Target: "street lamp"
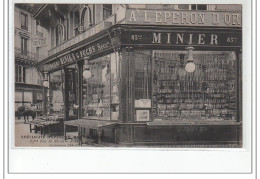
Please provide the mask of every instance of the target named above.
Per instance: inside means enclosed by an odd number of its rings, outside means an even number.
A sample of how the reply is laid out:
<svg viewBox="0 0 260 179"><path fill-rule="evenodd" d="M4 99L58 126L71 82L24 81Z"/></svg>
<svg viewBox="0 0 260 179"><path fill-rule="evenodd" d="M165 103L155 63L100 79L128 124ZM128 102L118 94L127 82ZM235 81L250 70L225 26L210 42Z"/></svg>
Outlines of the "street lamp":
<svg viewBox="0 0 260 179"><path fill-rule="evenodd" d="M88 62L89 63L88 61L87 64L84 65L83 77L86 79L89 79L91 76L92 75L90 69Z"/></svg>
<svg viewBox="0 0 260 179"><path fill-rule="evenodd" d="M192 47L188 47L186 48L188 51L188 55L187 64L185 66L185 70L190 73L194 72L196 69L196 65L195 67L193 56L193 52L194 48Z"/></svg>
<svg viewBox="0 0 260 179"><path fill-rule="evenodd" d="M45 87L49 87L48 73L49 72L44 72L43 85Z"/></svg>

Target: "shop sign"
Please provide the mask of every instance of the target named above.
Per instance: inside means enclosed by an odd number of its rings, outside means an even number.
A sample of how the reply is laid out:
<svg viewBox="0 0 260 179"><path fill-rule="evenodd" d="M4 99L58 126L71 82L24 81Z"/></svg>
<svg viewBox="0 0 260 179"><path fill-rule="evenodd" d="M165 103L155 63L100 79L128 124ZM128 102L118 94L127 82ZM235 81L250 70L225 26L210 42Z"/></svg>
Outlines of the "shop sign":
<svg viewBox="0 0 260 179"><path fill-rule="evenodd" d="M149 99L138 99L140 100L135 100L135 107L138 108L151 108L151 100Z"/></svg>
<svg viewBox="0 0 260 179"><path fill-rule="evenodd" d="M190 26L211 26L234 27L242 27L242 17L240 12L229 12L207 11L197 11L166 10L150 10L130 9L126 9L126 22L129 24L142 24L163 25L167 25Z"/></svg>
<svg viewBox="0 0 260 179"><path fill-rule="evenodd" d="M158 44L163 45L170 45L168 46L176 45L180 46L184 45L185 46L189 45L196 46L207 46L237 47L242 46L242 38L241 40L242 35L241 32L217 32L219 31L211 32L207 32L199 31L201 32L193 31L187 32L179 31L175 31L149 32L131 31L130 34L130 40L126 43L133 44L154 45Z"/></svg>
<svg viewBox="0 0 260 179"><path fill-rule="evenodd" d="M37 47L42 47L47 46L47 42L46 38L33 38L32 40L32 44Z"/></svg>
<svg viewBox="0 0 260 179"><path fill-rule="evenodd" d="M149 121L149 110L136 110L136 117L137 121L147 121L145 122Z"/></svg>
<svg viewBox="0 0 260 179"><path fill-rule="evenodd" d="M60 57L53 61L49 63L43 65L43 71L48 71L53 70L62 66L64 66L75 62L83 58L88 58L93 55L97 53L99 53L112 47L110 38L107 37L89 45L79 49L80 50L75 51ZM112 41L114 41L114 38L112 38Z"/></svg>

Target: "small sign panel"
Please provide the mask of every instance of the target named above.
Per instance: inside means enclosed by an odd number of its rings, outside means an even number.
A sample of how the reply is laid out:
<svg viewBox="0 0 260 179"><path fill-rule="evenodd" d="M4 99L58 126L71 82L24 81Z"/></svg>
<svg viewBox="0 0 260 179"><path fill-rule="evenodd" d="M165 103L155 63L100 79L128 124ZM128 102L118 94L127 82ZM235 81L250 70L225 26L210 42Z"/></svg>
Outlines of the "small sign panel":
<svg viewBox="0 0 260 179"><path fill-rule="evenodd" d="M145 122L149 121L149 110L136 110L136 117L137 121L147 121Z"/></svg>
<svg viewBox="0 0 260 179"><path fill-rule="evenodd" d="M151 108L151 100L149 99L138 99L140 100L135 100L135 107L138 108Z"/></svg>

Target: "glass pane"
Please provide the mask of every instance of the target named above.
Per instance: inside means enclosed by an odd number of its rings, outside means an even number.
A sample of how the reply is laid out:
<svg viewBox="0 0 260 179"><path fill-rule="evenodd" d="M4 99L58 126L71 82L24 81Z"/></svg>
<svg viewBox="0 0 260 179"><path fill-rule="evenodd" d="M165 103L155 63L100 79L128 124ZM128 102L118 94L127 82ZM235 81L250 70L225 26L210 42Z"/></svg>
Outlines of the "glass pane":
<svg viewBox="0 0 260 179"><path fill-rule="evenodd" d="M194 56L195 72L187 72L187 51L154 51L154 58L153 103L153 114L155 118L162 118L167 117L167 119L213 120L236 120L236 105L237 101L236 96L236 60L234 52L194 52Z"/></svg>
<svg viewBox="0 0 260 179"><path fill-rule="evenodd" d="M191 6L192 11L193 10L197 10L197 5L193 4Z"/></svg>
<svg viewBox="0 0 260 179"><path fill-rule="evenodd" d="M115 76L113 67L113 76L111 73L111 55L106 55L108 56L101 57L91 61L85 60L84 70L83 75L83 116L93 119L110 120L111 113L111 86L111 82L114 81ZM114 89L116 93L116 91L118 90ZM114 101L115 103L118 101ZM116 109L112 111L116 111Z"/></svg>
<svg viewBox="0 0 260 179"><path fill-rule="evenodd" d="M21 28L25 30L27 30L27 15L23 13L21 13Z"/></svg>
<svg viewBox="0 0 260 179"><path fill-rule="evenodd" d="M79 19L80 16L78 11L75 11L74 14L74 27L78 27L79 26L80 18Z"/></svg>
<svg viewBox="0 0 260 179"><path fill-rule="evenodd" d="M151 62L150 55L146 54L138 53L134 53L135 67L135 98L136 100L141 99L151 99Z"/></svg>
<svg viewBox="0 0 260 179"><path fill-rule="evenodd" d="M54 115L64 116L64 88L63 75L64 75L62 71L56 71L58 72L51 73L50 76L50 84L49 93L50 99L49 97L50 107L50 113Z"/></svg>
<svg viewBox="0 0 260 179"><path fill-rule="evenodd" d="M69 116L72 117L77 117L78 115L79 106L78 89L78 79L77 81L78 72L77 65L72 65L68 67L66 67L68 70L68 92L69 98L68 96L69 104Z"/></svg>
<svg viewBox="0 0 260 179"><path fill-rule="evenodd" d="M112 5L110 4L104 4L103 7L103 19L105 19L112 15Z"/></svg>
<svg viewBox="0 0 260 179"><path fill-rule="evenodd" d="M187 10L189 10L189 5L187 4L179 4L178 7L178 9Z"/></svg>
<svg viewBox="0 0 260 179"><path fill-rule="evenodd" d="M207 5L197 5L197 10L207 10Z"/></svg>
<svg viewBox="0 0 260 179"><path fill-rule="evenodd" d="M135 66L134 82L135 96L135 120L138 121L149 121L151 118L151 113L152 93L152 67L150 55L150 51L137 52L137 50L134 54Z"/></svg>
<svg viewBox="0 0 260 179"><path fill-rule="evenodd" d="M118 53L114 53L112 54L111 55L111 120L119 120L119 93L118 84L119 76L118 78L119 72L119 60Z"/></svg>
<svg viewBox="0 0 260 179"><path fill-rule="evenodd" d="M21 68L23 69L22 76L22 82L24 82L25 84L26 80L26 68L24 67Z"/></svg>

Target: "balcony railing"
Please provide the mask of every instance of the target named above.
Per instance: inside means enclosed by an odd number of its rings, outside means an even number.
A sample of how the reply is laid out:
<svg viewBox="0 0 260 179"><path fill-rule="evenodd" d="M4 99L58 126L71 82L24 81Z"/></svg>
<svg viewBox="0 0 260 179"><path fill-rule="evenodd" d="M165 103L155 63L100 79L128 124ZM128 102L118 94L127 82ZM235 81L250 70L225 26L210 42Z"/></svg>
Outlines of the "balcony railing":
<svg viewBox="0 0 260 179"><path fill-rule="evenodd" d="M17 58L21 58L21 59L30 61L34 62L38 62L44 59L45 57L46 59L46 56L40 55L36 53L22 50L18 48L15 48L15 57Z"/></svg>

